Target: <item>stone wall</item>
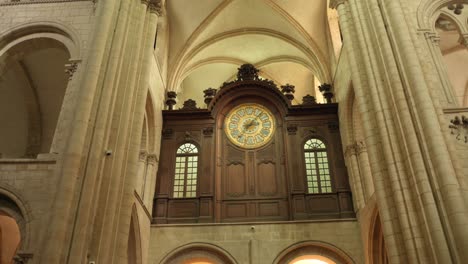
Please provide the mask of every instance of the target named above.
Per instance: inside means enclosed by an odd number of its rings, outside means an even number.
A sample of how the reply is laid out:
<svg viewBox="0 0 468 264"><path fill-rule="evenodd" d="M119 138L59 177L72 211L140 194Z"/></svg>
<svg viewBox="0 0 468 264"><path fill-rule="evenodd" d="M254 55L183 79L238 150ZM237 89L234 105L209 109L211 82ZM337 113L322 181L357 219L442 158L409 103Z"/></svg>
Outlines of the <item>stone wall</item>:
<svg viewBox="0 0 468 264"><path fill-rule="evenodd" d="M287 248L299 242L316 241L331 245L339 249L349 256L356 263L363 263L363 257L359 225L356 220L343 221L292 222L270 223L221 224L199 225L152 225L151 234L149 264L159 264L178 248L191 243L206 243L220 248L232 256L238 264L270 264Z"/></svg>

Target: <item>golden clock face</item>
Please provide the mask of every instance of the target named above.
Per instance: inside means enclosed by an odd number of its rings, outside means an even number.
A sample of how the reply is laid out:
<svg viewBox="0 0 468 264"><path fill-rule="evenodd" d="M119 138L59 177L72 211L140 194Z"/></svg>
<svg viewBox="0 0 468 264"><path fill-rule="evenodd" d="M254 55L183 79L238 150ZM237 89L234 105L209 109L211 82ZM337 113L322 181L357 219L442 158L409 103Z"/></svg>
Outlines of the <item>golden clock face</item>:
<svg viewBox="0 0 468 264"><path fill-rule="evenodd" d="M246 104L242 104L235 107L227 114L224 125L224 129L227 136L232 143L242 148L251 149L257 148L266 145L272 138L275 131L275 119L271 112L265 107L259 104L250 103Z"/></svg>

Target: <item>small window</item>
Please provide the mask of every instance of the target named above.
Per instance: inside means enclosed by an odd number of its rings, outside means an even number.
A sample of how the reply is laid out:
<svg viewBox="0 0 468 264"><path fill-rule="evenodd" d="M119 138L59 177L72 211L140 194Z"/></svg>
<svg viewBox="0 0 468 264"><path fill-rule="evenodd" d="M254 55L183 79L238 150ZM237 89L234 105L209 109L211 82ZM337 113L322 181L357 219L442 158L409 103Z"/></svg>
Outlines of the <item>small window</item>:
<svg viewBox="0 0 468 264"><path fill-rule="evenodd" d="M176 198L187 198L196 197L198 164L198 151L197 147L193 144L189 143L184 143L177 149L176 157L173 197Z"/></svg>
<svg viewBox="0 0 468 264"><path fill-rule="evenodd" d="M308 193L314 194L321 193L328 193L332 192L329 165L326 147L322 141L318 139L311 139L306 142L304 146L304 150L306 173Z"/></svg>

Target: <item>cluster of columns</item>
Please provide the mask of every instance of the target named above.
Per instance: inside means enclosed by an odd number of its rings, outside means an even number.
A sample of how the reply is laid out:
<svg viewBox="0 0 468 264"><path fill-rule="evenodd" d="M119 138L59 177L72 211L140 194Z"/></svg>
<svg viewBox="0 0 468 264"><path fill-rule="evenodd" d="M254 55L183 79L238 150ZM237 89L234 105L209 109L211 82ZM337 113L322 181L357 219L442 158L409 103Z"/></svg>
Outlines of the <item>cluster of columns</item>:
<svg viewBox="0 0 468 264"><path fill-rule="evenodd" d="M87 57L82 61L72 79L78 89L66 94L61 119L72 125L63 136L63 145L56 173L58 187L43 248L38 257L41 263L126 263L128 237L134 194L138 179L140 144L150 77L151 62L154 58L154 44L161 2L157 0L114 0L112 1L98 1L94 29ZM74 101L74 104L67 105L66 101ZM155 162L149 161L152 167L156 167Z"/></svg>
<svg viewBox="0 0 468 264"><path fill-rule="evenodd" d="M464 180L451 153L453 148L448 136L443 134L444 121L440 105L431 93L439 83L433 81L434 66L430 67L424 64L427 45L418 37L417 30L408 20L402 1L366 0L331 0L330 5L338 10L340 23L344 41L344 50L348 55L354 89L360 114L363 118L363 125L370 166L370 170L361 174L372 177L377 203L381 218L390 263L460 263L468 257L468 230L466 226L468 219L467 201L463 196L465 185ZM358 171L359 162L351 155L352 171ZM436 65L438 61L431 61L431 65ZM357 201L363 201L363 197L358 197Z"/></svg>

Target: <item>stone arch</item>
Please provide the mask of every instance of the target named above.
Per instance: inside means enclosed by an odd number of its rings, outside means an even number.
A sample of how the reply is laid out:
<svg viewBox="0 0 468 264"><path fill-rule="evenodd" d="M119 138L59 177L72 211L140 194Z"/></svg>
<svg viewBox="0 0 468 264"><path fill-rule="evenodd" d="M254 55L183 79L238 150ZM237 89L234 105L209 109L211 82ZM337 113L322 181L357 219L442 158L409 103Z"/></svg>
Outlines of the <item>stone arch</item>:
<svg viewBox="0 0 468 264"><path fill-rule="evenodd" d="M80 46L81 40L78 33L70 26L53 21L31 21L17 26L0 33L0 51L8 50L9 46L13 46L23 41L36 38L50 38L62 43L66 47L70 54L71 60L80 60L82 51ZM0 56L3 55L1 51Z"/></svg>
<svg viewBox="0 0 468 264"><path fill-rule="evenodd" d="M374 264L388 264L388 257L384 238L383 231L377 206L375 205L374 211L371 220L369 228L368 249L369 263Z"/></svg>
<svg viewBox="0 0 468 264"><path fill-rule="evenodd" d="M273 264L291 264L298 260L302 257L308 256L312 256L316 259L324 258L332 261L337 264L351 264L355 263L350 256L340 249L328 243L320 241L303 241L292 245L286 248L277 256L273 262Z"/></svg>
<svg viewBox="0 0 468 264"><path fill-rule="evenodd" d="M452 0L424 0L419 4L417 12L417 21L419 29L428 30L434 30L434 24L439 15L438 11L454 1ZM468 4L467 0L462 1Z"/></svg>
<svg viewBox="0 0 468 264"><path fill-rule="evenodd" d="M447 79L448 89L452 93L457 106L468 106L465 103L465 97L466 83L468 80L468 75L464 70L468 65L468 51L466 47L464 35L467 31L465 23L450 11L445 8L444 10L440 10L436 19L433 24L435 33L438 38L438 51L436 56L441 56L441 61L444 69L441 78Z"/></svg>
<svg viewBox="0 0 468 264"><path fill-rule="evenodd" d="M222 248L218 246L212 244L206 243L191 243L179 247L168 253L159 263L162 264L189 264L193 262L193 261L213 263L232 264L237 264L237 262L229 252Z"/></svg>
<svg viewBox="0 0 468 264"><path fill-rule="evenodd" d="M16 158L21 157L34 158L37 154L50 152L63 100L69 79L65 72L65 65L70 63L71 58L79 58L80 52L77 40L72 38L73 33L68 33L65 27L59 26L53 23L35 22L19 26L0 34L0 73L1 71L0 81L5 88L1 92L5 101L0 104L4 106L1 110L5 113L3 123L7 129L3 131L2 137L7 138L13 137L16 143L1 147L6 150L3 156ZM48 67L43 67L43 63L46 59Z"/></svg>
<svg viewBox="0 0 468 264"><path fill-rule="evenodd" d="M31 221L30 210L26 204L22 202L24 200L12 190L12 187L1 184L0 187L0 211L14 219L19 228L20 236L20 243L19 250L26 251L29 249L30 243L30 223Z"/></svg>
<svg viewBox="0 0 468 264"><path fill-rule="evenodd" d="M129 229L128 245L127 252L127 256L128 264L142 264L142 257L141 236L138 215L135 204L132 207L132 211Z"/></svg>
<svg viewBox="0 0 468 264"><path fill-rule="evenodd" d="M235 37L247 35L257 35L271 37L287 43L302 52L310 60L311 64L315 70L314 74L323 82L330 82L331 78L326 64L317 57L318 55L305 45L287 35L273 30L262 28L240 28L215 35L194 47L189 51L187 51L181 59L173 73L170 77L168 87L174 87L173 90L180 86L181 81L183 80L182 76L186 75L187 69L191 70L189 63L192 59L196 55L212 45L224 40Z"/></svg>

